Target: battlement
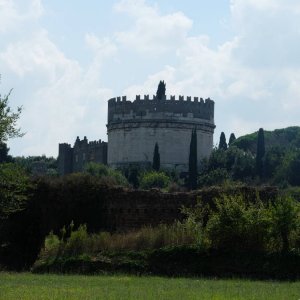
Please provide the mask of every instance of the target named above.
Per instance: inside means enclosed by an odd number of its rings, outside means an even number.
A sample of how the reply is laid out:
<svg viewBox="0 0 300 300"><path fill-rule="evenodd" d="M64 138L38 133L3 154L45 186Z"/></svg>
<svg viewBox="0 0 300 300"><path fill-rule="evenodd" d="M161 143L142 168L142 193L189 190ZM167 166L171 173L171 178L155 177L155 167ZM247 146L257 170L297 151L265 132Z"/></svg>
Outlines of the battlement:
<svg viewBox="0 0 300 300"><path fill-rule="evenodd" d="M162 99L158 99L154 94L151 98L148 94L142 97L137 94L135 100L131 101L125 96L113 98L108 101L108 124L112 122L133 118L154 118L159 114L164 118L172 117L193 118L204 119L213 122L214 118L214 101L209 98L204 100L203 98L187 96L187 97L181 95L177 98L174 96L165 97Z"/></svg>
<svg viewBox="0 0 300 300"><path fill-rule="evenodd" d="M100 140L102 139L100 139L97 141L90 141L90 143L85 135L83 140L80 140L79 136L78 135L74 144L74 148L89 147L102 146L107 144L108 143Z"/></svg>

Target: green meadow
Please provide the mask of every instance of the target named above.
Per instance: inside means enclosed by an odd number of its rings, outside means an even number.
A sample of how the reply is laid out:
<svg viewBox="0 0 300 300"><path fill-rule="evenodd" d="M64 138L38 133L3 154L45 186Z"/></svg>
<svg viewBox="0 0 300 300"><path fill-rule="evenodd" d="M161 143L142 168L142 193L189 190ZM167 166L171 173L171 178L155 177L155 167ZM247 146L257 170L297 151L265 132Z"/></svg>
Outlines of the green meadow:
<svg viewBox="0 0 300 300"><path fill-rule="evenodd" d="M225 280L211 279L181 278L143 277L119 275L111 276L103 275L95 276L63 275L38 275L27 273L0 273L0 299L10 300L13 299L23 300L40 299L81 299L163 299L204 299L217 300L226 299L230 300L241 299L273 299L296 300L300 299L300 282L253 281L247 280Z"/></svg>

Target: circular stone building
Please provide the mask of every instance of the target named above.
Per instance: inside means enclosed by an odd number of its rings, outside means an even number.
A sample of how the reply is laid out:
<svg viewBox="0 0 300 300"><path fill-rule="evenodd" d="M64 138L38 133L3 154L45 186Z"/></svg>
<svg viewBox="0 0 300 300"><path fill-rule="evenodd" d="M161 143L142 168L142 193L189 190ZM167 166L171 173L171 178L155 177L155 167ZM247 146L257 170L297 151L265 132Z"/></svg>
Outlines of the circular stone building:
<svg viewBox="0 0 300 300"><path fill-rule="evenodd" d="M196 128L197 138L198 164L201 158L209 156L213 148L214 118L214 101L206 98L205 102L202 98L194 97L195 98L179 96L176 100L174 95L167 99L164 95L161 100L154 96L151 98L146 94L143 99L138 95L134 101L127 101L126 96L113 98L108 101L108 122L107 126L108 140L108 152L107 161L109 166L116 167L122 167L130 165L143 165L148 166L152 164L155 144L159 145L160 161L161 168L175 169L181 171L187 171L189 162L189 153L192 130Z"/></svg>

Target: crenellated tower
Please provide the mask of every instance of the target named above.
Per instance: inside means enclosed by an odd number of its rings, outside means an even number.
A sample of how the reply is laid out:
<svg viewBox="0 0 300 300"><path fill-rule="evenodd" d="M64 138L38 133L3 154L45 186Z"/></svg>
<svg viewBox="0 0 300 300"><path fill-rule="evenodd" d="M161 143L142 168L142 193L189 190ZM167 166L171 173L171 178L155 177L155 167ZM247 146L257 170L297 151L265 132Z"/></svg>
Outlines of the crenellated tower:
<svg viewBox="0 0 300 300"><path fill-rule="evenodd" d="M197 128L198 152L198 158L207 157L211 153L213 146L213 135L215 126L214 121L214 101L209 98L205 100L197 97L188 97L180 96L177 98L174 96L166 97L165 95L159 98L155 96L144 95L144 97L137 95L134 101L127 100L126 96L113 98L108 101L108 120L107 124L108 142L108 165L115 167L120 167L133 164L151 165L155 143L157 142L160 150L161 166L167 168L174 168L182 171L186 171L188 167L189 148L192 129Z"/></svg>

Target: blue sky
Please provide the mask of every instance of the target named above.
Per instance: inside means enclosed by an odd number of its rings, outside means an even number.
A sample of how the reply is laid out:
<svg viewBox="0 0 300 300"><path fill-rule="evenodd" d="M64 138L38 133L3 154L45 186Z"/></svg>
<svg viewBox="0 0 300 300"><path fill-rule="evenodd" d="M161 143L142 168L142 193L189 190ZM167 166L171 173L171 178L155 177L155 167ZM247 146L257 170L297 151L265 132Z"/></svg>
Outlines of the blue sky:
<svg viewBox="0 0 300 300"><path fill-rule="evenodd" d="M132 97L138 94L155 94L159 79L167 82L167 94L209 97L215 101L216 144L221 131L225 131L227 138L232 131L238 136L255 131L261 127L267 130L295 125L299 126L300 94L300 2L295 0L185 0L118 0L114 1L44 0L0 0L0 72L1 76L0 93L5 94L13 87L10 103L13 108L21 104L24 109L18 125L27 133L23 138L9 140L12 155L39 155L43 154L57 156L59 142L74 143L76 136L87 136L89 140L99 139L107 140L106 131L107 99L114 96L125 95Z"/></svg>

